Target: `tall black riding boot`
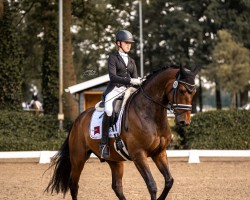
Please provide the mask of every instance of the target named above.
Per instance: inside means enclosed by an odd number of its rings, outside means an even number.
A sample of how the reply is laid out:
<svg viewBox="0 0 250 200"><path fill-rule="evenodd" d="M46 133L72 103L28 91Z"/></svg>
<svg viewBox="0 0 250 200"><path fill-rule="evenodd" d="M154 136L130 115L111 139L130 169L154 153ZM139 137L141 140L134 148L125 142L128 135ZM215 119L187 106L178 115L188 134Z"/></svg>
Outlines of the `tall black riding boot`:
<svg viewBox="0 0 250 200"><path fill-rule="evenodd" d="M106 112L104 112L102 124L102 135L100 149L101 158L105 159L109 157L110 155L110 150L108 144L109 133L109 129L110 121L111 117L107 116Z"/></svg>

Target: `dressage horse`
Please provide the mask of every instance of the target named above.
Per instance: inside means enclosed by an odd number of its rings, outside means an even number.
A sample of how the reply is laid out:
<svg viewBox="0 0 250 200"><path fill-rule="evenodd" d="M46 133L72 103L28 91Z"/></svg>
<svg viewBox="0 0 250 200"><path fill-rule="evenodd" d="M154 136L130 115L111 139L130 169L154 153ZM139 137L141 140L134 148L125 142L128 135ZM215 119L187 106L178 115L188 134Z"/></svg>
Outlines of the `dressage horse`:
<svg viewBox="0 0 250 200"><path fill-rule="evenodd" d="M175 115L175 123L184 126L189 125L191 121L192 99L196 91L195 86L195 78L197 70L191 71L182 67L168 67L156 71L147 77L136 93L130 96L125 108L120 136L126 147L130 158L134 163L144 180L150 194L152 200L157 199L157 186L149 167L148 160L150 156L165 179L165 184L164 188L158 199L159 200L165 200L173 184L173 180L168 165L168 160L166 152L167 147L171 140L171 132L167 117L167 113L166 109L172 109ZM100 140L94 140L90 138L90 123L91 117L95 108L89 108L78 116L74 123L68 136L58 153L52 160L52 167L54 167L54 173L45 191L53 193L57 193L61 192L65 195L69 189L73 200L77 200L79 178L86 162L92 153L96 155L101 161L99 149ZM113 146L115 138L109 139L110 153L110 157L105 160L110 166L112 174L112 188L119 200L125 200L122 183L124 167L124 158L119 155Z"/></svg>

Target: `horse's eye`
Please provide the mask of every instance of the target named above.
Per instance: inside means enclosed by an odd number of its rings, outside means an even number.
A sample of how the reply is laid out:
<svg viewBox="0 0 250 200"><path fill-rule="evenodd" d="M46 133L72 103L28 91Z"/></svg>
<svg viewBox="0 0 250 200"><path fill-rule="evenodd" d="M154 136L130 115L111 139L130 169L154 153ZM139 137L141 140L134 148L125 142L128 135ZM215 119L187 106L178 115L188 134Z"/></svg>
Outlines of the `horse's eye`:
<svg viewBox="0 0 250 200"><path fill-rule="evenodd" d="M186 91L186 89L180 89L179 91L181 95L185 95Z"/></svg>

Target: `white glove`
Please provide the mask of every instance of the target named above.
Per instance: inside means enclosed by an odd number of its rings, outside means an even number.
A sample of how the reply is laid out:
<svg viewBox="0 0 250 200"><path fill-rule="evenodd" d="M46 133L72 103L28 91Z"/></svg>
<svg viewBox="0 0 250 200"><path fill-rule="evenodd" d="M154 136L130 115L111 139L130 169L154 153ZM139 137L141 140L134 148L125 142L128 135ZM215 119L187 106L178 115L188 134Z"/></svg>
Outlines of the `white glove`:
<svg viewBox="0 0 250 200"><path fill-rule="evenodd" d="M147 79L144 77L138 77L138 80L139 78L141 82L145 81Z"/></svg>
<svg viewBox="0 0 250 200"><path fill-rule="evenodd" d="M130 83L133 85L140 85L141 84L141 80L138 78L131 78Z"/></svg>

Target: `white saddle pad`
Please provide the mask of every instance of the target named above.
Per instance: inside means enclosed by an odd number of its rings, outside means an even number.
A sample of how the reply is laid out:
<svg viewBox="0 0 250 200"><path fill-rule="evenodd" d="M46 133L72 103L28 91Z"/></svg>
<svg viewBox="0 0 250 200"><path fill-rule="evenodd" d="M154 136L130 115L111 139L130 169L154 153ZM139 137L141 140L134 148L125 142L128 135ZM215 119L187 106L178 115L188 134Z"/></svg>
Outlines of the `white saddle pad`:
<svg viewBox="0 0 250 200"><path fill-rule="evenodd" d="M101 139L102 133L102 121L104 112L97 111L95 110L92 116L90 126L90 137L93 139ZM118 134L119 136L121 129L121 121L123 113L123 108L120 112L118 119L116 123L116 125L114 125L112 129L110 126L109 133L109 137L112 138L114 137L114 134Z"/></svg>

